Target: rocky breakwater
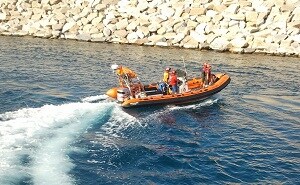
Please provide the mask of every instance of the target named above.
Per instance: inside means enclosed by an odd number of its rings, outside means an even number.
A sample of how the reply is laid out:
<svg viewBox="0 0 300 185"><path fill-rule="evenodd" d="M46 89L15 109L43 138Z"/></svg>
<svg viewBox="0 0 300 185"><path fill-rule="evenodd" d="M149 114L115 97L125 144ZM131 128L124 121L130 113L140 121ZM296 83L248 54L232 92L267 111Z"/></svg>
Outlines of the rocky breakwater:
<svg viewBox="0 0 300 185"><path fill-rule="evenodd" d="M122 43L157 46L169 46L198 49L210 49L220 51L228 51L240 53L251 53L255 52L279 55L300 56L300 0L294 0L123 0L119 1L113 0L0 0L0 35L25 36L26 35L45 38L52 38L73 39L85 41Z"/></svg>

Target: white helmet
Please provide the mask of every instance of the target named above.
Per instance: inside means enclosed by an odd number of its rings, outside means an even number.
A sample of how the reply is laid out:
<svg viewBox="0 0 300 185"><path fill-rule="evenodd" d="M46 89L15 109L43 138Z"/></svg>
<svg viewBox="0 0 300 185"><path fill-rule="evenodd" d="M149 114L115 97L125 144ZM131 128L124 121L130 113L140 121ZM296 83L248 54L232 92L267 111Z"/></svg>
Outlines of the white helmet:
<svg viewBox="0 0 300 185"><path fill-rule="evenodd" d="M114 70L118 69L119 67L120 66L116 64L112 64L114 65L111 65L111 68Z"/></svg>

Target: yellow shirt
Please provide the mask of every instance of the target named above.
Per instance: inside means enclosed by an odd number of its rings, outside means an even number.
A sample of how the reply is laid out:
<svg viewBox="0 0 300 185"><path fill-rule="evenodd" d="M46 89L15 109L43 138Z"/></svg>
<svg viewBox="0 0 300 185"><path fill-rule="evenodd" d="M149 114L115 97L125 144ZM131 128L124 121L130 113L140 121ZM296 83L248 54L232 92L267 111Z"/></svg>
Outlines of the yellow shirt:
<svg viewBox="0 0 300 185"><path fill-rule="evenodd" d="M163 81L166 83L168 83L169 77L169 72L167 71L165 71L163 75Z"/></svg>

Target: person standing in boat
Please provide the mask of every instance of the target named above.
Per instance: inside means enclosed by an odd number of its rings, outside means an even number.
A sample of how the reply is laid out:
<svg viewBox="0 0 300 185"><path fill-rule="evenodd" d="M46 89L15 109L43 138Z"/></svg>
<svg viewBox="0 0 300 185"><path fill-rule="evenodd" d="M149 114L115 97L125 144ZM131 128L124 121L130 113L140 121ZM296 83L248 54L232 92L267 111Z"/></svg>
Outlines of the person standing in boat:
<svg viewBox="0 0 300 185"><path fill-rule="evenodd" d="M163 82L168 83L170 75L169 73L170 73L171 68L167 67L164 72L163 77Z"/></svg>
<svg viewBox="0 0 300 185"><path fill-rule="evenodd" d="M211 71L211 67L208 63L204 63L203 65L202 72L202 82L204 86L207 86L210 82Z"/></svg>
<svg viewBox="0 0 300 185"><path fill-rule="evenodd" d="M206 69L207 63L204 63L202 66L202 72L201 76L203 87L205 85L206 73Z"/></svg>
<svg viewBox="0 0 300 185"><path fill-rule="evenodd" d="M117 75L118 75L119 79L120 86L125 87L126 85L130 85L132 82L132 80L137 78L137 77L136 73L129 69L130 68L125 67L115 64L111 66L111 67Z"/></svg>
<svg viewBox="0 0 300 185"><path fill-rule="evenodd" d="M171 73L169 81L169 85L173 86L172 87L172 93L175 94L178 92L178 82L177 75L175 70L174 69Z"/></svg>
<svg viewBox="0 0 300 185"><path fill-rule="evenodd" d="M144 92L143 86L138 77L137 78L137 74L128 68L120 65L115 64L111 66L111 67L117 75L119 77L119 81L120 87L127 88L128 88L131 97L134 98L135 98L137 94L140 94L143 90Z"/></svg>
<svg viewBox="0 0 300 185"><path fill-rule="evenodd" d="M206 84L204 85L209 85L211 80L211 65L207 64L206 71Z"/></svg>

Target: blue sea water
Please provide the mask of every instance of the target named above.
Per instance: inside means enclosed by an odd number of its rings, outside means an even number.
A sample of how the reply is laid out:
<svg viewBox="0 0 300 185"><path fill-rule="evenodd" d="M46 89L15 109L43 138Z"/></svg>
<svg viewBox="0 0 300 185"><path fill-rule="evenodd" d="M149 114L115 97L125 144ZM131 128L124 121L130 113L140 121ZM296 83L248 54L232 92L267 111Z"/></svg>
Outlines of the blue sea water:
<svg viewBox="0 0 300 185"><path fill-rule="evenodd" d="M112 184L237 184L300 184L300 97L299 89L300 67L299 58L270 56L256 54L246 55L179 49L98 43L1 36L0 42L0 184L85 184ZM115 63L127 66L137 72L143 82L147 83L159 81L166 66L178 69L184 67L183 58L185 63L189 76L200 75L201 64L207 60L212 66L214 72L228 73L233 81L218 94L204 101L195 104L183 106L171 106L130 110L123 110L116 103L106 99L105 91L116 85L117 81L109 66Z"/></svg>

